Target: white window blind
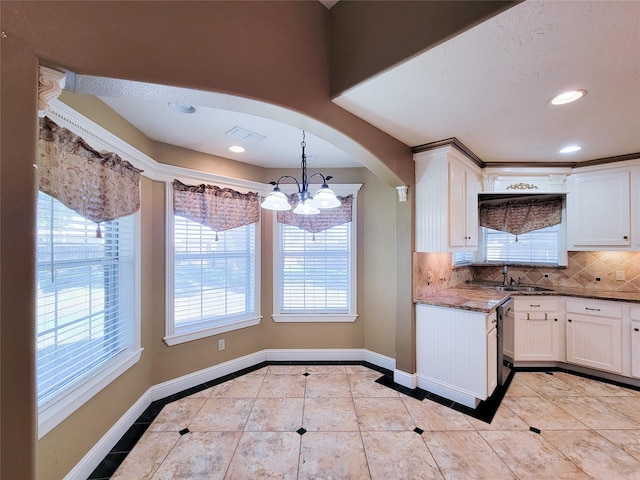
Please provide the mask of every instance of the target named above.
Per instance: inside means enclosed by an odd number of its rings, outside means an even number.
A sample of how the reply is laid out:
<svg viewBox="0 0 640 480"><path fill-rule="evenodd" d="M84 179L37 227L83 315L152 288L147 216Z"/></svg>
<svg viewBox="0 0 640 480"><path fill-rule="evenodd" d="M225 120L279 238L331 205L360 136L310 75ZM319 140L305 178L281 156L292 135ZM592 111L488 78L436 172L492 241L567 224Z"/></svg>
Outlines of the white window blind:
<svg viewBox="0 0 640 480"><path fill-rule="evenodd" d="M80 216L49 195L39 192L37 208L37 326L36 351L38 404L42 406L85 379L95 376L99 370L124 351L132 352L134 348L135 294L135 223L132 215L101 224L102 238L96 238L96 224Z"/></svg>
<svg viewBox="0 0 640 480"><path fill-rule="evenodd" d="M555 225L541 229L518 235L516 240L516 235L483 227L481 227L483 242L483 261L487 263L547 264L558 266L561 225Z"/></svg>
<svg viewBox="0 0 640 480"><path fill-rule="evenodd" d="M174 214L173 237L174 248L173 303L173 335L206 329L255 316L256 223L217 233L208 227Z"/></svg>
<svg viewBox="0 0 640 480"><path fill-rule="evenodd" d="M453 266L464 265L469 265L473 263L474 259L474 253L476 252L470 251L466 251L462 252L453 252Z"/></svg>
<svg viewBox="0 0 640 480"><path fill-rule="evenodd" d="M279 229L279 304L281 314L350 314L351 296L351 223L336 226L322 232L313 234L294 226L278 223Z"/></svg>

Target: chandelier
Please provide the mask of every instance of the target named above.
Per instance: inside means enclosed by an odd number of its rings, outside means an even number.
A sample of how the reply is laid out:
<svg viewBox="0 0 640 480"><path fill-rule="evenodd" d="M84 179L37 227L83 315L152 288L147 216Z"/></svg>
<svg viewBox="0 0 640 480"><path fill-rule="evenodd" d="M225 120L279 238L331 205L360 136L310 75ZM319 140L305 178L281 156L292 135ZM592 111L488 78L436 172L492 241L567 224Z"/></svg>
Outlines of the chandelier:
<svg viewBox="0 0 640 480"><path fill-rule="evenodd" d="M287 175L280 177L277 182L273 181L269 183L274 186L274 190L268 194L264 201L261 203L261 207L269 210L280 211L286 211L291 209L287 196L280 190L279 185L282 180L286 178L292 179L296 184L298 188L298 197L299 201L292 213L303 215L308 215L319 214L321 209L335 208L341 205L334 192L328 186L327 182L334 177L330 176L325 176L320 173L315 173L308 177L307 170L307 162L305 152L306 143L305 140L305 132L303 131L301 144L302 152L301 169L302 167L302 179L300 183L295 177ZM323 182L321 186L312 197L309 191L309 180L315 176L320 176Z"/></svg>

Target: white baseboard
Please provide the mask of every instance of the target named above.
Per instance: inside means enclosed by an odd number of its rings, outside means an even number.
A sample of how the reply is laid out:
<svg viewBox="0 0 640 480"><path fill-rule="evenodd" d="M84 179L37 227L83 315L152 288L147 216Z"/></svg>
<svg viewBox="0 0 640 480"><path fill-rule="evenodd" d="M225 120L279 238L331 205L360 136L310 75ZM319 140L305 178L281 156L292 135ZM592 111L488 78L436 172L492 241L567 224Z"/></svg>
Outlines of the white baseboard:
<svg viewBox="0 0 640 480"><path fill-rule="evenodd" d="M395 359L366 349L363 349L364 355L363 360L375 365L386 369L391 371L395 371Z"/></svg>
<svg viewBox="0 0 640 480"><path fill-rule="evenodd" d="M471 408L476 408L480 400L471 392L466 391L426 376L417 375L418 385L421 388L428 391Z"/></svg>
<svg viewBox="0 0 640 480"><path fill-rule="evenodd" d="M262 362L266 361L266 350L258 352L241 357L171 380L151 387L147 392L150 396L151 401L158 400L207 382L258 364Z"/></svg>
<svg viewBox="0 0 640 480"><path fill-rule="evenodd" d="M298 361L302 362L309 361L363 361L364 357L362 349L271 349L266 351L266 361Z"/></svg>
<svg viewBox="0 0 640 480"><path fill-rule="evenodd" d="M201 384L267 361L365 361L386 369L395 370L395 359L364 349L271 349L258 352L241 357L150 387L127 411L92 448L72 470L65 476L64 480L83 480L87 478L152 402L183 391Z"/></svg>
<svg viewBox="0 0 640 480"><path fill-rule="evenodd" d="M135 402L135 403L109 430L92 448L82 459L64 478L64 480L86 480L90 475L111 450L118 441L144 412L152 401L148 395L150 389Z"/></svg>
<svg viewBox="0 0 640 480"><path fill-rule="evenodd" d="M394 372L393 376L394 382L398 384L411 389L415 389L417 386L417 378L416 373L411 374L394 368Z"/></svg>

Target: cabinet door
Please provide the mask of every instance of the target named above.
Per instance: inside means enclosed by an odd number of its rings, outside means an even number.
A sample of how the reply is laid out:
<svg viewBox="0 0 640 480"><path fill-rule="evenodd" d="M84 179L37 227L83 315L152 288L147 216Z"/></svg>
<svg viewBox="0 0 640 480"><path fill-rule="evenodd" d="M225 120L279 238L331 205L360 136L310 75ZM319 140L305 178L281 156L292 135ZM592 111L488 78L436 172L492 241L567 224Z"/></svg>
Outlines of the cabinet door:
<svg viewBox="0 0 640 480"><path fill-rule="evenodd" d="M466 197L465 214L465 243L467 247L477 247L478 245L479 224L478 213L478 199L479 181L476 173L468 169L465 173L465 193Z"/></svg>
<svg viewBox="0 0 640 480"><path fill-rule="evenodd" d="M449 165L449 247L456 249L477 247L478 243L478 196L479 182L476 173L460 162L452 160Z"/></svg>
<svg viewBox="0 0 640 480"><path fill-rule="evenodd" d="M466 246L466 197L465 192L466 183L465 166L458 162L453 160L449 164L449 246L455 248L462 248Z"/></svg>
<svg viewBox="0 0 640 480"><path fill-rule="evenodd" d="M569 244L575 247L610 246L618 246L622 247L631 245L630 190L630 172L625 170L612 172L592 172L574 175L572 181L573 187L569 199L570 206L567 219Z"/></svg>
<svg viewBox="0 0 640 480"><path fill-rule="evenodd" d="M631 322L631 336L632 364L632 376L640 378L640 322Z"/></svg>
<svg viewBox="0 0 640 480"><path fill-rule="evenodd" d="M558 350L558 318L556 312L543 312L535 311L533 312L519 312L515 314L515 360L520 361L555 361L560 360Z"/></svg>
<svg viewBox="0 0 640 480"><path fill-rule="evenodd" d="M567 362L616 373L622 373L622 345L621 320L586 316L570 313L567 315L566 332Z"/></svg>

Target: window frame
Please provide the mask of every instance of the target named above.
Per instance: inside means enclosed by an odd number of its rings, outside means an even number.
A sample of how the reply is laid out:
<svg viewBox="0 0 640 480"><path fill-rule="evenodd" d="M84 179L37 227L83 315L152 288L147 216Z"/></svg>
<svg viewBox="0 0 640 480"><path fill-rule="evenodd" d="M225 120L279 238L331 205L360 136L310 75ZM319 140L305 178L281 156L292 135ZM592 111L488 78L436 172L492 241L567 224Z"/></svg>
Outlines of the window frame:
<svg viewBox="0 0 640 480"><path fill-rule="evenodd" d="M185 332L176 332L174 320L174 286L175 274L174 263L175 259L174 232L173 188L172 181L165 181L165 219L166 229L165 256L166 260L165 273L165 335L163 339L168 346L173 346L192 341L240 329L258 325L262 318L261 313L260 288L261 268L261 220L254 224L254 257L255 261L254 272L254 308L252 312L239 318L235 315L233 320L223 323L201 322L202 327ZM193 177L185 178L175 177L184 183L212 183L210 178L203 177ZM231 185L215 180L214 183L222 188L231 188L238 189L238 184ZM247 192L251 187L243 189Z"/></svg>
<svg viewBox="0 0 640 480"><path fill-rule="evenodd" d="M339 196L353 195L354 199L352 207L352 219L349 224L350 232L350 243L349 247L350 259L349 298L349 312L344 314L328 313L324 314L320 313L311 314L282 312L280 301L280 274L279 229L276 212L272 212L273 238L273 262L272 266L273 276L273 312L271 316L275 322L290 323L349 323L355 322L358 316L357 309L357 230L357 194L362 184L332 184L330 188ZM288 194L297 192L294 185L280 185L281 190ZM310 188L312 192L316 189L315 185Z"/></svg>
<svg viewBox="0 0 640 480"><path fill-rule="evenodd" d="M106 360L103 364L91 370L91 374L75 380L42 404L37 405L38 413L38 438L40 439L68 417L89 400L139 361L143 350L141 346L141 249L141 218L140 211L133 214L133 248L134 256L133 281L134 285L133 300L133 317L129 326L131 334L131 346L127 349ZM36 206L36 218L39 213ZM33 287L38 288L37 284Z"/></svg>

